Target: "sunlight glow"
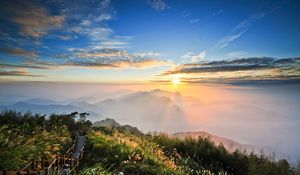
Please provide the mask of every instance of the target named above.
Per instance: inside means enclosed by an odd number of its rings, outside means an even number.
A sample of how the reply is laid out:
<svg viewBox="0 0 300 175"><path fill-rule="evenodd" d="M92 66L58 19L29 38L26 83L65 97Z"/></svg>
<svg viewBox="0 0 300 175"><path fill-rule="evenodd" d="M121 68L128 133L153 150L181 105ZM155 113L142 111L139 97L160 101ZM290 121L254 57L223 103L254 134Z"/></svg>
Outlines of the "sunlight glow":
<svg viewBox="0 0 300 175"><path fill-rule="evenodd" d="M173 85L177 86L178 85L181 83L180 78L181 77L177 76L173 78L172 81Z"/></svg>

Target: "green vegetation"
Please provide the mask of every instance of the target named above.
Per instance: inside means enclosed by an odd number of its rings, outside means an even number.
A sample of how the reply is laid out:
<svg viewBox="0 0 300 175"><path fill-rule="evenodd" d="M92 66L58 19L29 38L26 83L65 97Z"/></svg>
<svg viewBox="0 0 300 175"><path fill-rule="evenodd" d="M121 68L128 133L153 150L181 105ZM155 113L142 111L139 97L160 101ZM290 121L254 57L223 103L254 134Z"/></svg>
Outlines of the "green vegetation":
<svg viewBox="0 0 300 175"><path fill-rule="evenodd" d="M182 157L179 161L178 164L186 165L190 169L189 174L198 174L193 172L198 169L208 169L215 174L219 172L225 172L229 174L246 175L284 175L295 174L292 167L290 167L289 163L284 159L277 161L272 157L261 155L249 154L243 153L237 150L233 153L229 153L222 145L216 146L209 140L205 138L194 139L188 138L184 140L168 138L166 135L160 135L156 136L152 136L152 140L162 146L167 155L173 155L174 151Z"/></svg>
<svg viewBox="0 0 300 175"><path fill-rule="evenodd" d="M32 159L38 160L43 159L50 160L54 159L54 155L61 155L72 145L72 141L77 131L85 131L87 127L91 126L90 122L85 120L84 116L76 120L76 113L69 115L51 115L48 119L44 116L29 113L23 114L12 111L5 111L0 114L0 170L6 169L9 170L17 170L21 168Z"/></svg>
<svg viewBox="0 0 300 175"><path fill-rule="evenodd" d="M0 114L0 169L16 170L22 168L32 157L36 160L41 159L53 159L53 155L60 155L65 153L72 143L77 132L86 133L88 140L86 151L83 160L81 161L79 174L86 175L110 175L117 174L121 172L125 174L142 174L153 175L162 174L183 175L187 174L196 175L225 175L229 174L240 175L300 175L300 162L295 168L289 164L287 160L275 160L275 158L263 155L248 154L237 151L230 153L222 146L215 146L210 140L201 138L197 139L188 138L184 140L170 138L166 135L146 135L139 132L136 128L128 126L108 127L91 126L91 122L85 120L85 116L74 113L67 115L52 115L48 117L29 113L23 114L12 111L5 111Z"/></svg>
<svg viewBox="0 0 300 175"><path fill-rule="evenodd" d="M104 174L116 174L120 172L127 174L189 174L196 175L201 174L208 175L217 174L223 175L227 174L246 175L296 175L296 169L292 168L285 159L276 161L273 157L269 157L264 155L246 154L237 150L231 154L222 146L215 146L210 140L201 138L197 139L188 138L183 140L172 138L162 134L153 136L147 135L142 136L122 131L117 128L97 127L93 131L89 132L88 137L89 145L88 152L84 160L85 164L83 165L84 169L80 174L93 174L92 172L98 171Z"/></svg>

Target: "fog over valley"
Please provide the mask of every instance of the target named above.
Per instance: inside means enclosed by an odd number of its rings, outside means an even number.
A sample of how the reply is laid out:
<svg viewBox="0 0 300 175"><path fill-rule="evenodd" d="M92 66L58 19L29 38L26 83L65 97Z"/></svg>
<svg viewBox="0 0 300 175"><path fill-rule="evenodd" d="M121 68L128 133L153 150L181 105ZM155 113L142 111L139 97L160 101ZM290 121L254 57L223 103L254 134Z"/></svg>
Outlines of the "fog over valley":
<svg viewBox="0 0 300 175"><path fill-rule="evenodd" d="M88 119L94 122L102 120L106 118L111 118L122 124L127 124L136 127L144 133L157 131L156 132L174 133L192 131L204 131L214 135L231 139L242 144L246 144L253 145L258 153L262 147L266 153L270 153L275 152L277 156L287 158L293 160L297 160L300 152L298 145L300 144L298 137L300 122L299 113L300 93L298 84L280 84L275 86L271 84L267 85L262 84L244 85L221 85L213 86L209 84L198 86L189 85L184 88L174 87L170 89L168 85L155 87L146 84L140 85L83 84L69 83L53 83L47 86L43 83L36 83L34 87L24 83L1 83L0 92L0 110L13 109L18 111L45 114L49 115L53 113L68 113L76 111L90 113Z"/></svg>

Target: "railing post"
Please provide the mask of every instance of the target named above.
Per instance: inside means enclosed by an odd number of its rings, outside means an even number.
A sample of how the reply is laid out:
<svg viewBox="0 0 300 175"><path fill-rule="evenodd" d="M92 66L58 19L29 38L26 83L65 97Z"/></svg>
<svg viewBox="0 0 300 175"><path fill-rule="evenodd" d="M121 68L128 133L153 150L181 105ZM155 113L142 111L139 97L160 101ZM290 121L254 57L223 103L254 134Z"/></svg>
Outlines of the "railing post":
<svg viewBox="0 0 300 175"><path fill-rule="evenodd" d="M6 170L1 171L3 172L3 175L6 175Z"/></svg>
<svg viewBox="0 0 300 175"><path fill-rule="evenodd" d="M55 157L56 161L55 164L57 172L59 172L59 160L58 156Z"/></svg>
<svg viewBox="0 0 300 175"><path fill-rule="evenodd" d="M64 163L63 165L63 157L64 156L60 157L60 168L63 167Z"/></svg>
<svg viewBox="0 0 300 175"><path fill-rule="evenodd" d="M31 159L31 169L34 170L34 159Z"/></svg>
<svg viewBox="0 0 300 175"><path fill-rule="evenodd" d="M41 162L41 166L43 170L44 168L44 160L42 158Z"/></svg>
<svg viewBox="0 0 300 175"><path fill-rule="evenodd" d="M69 161L68 163L71 167L72 165L71 164L72 162L70 158L68 159Z"/></svg>
<svg viewBox="0 0 300 175"><path fill-rule="evenodd" d="M46 170L45 175L48 175L48 168L46 168Z"/></svg>

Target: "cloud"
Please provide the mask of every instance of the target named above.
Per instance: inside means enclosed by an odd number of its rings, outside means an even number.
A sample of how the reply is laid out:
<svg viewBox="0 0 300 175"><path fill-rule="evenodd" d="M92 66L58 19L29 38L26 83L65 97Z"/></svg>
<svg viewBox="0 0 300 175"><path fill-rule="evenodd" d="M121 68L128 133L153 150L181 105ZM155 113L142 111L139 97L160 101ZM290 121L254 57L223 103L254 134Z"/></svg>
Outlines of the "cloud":
<svg viewBox="0 0 300 175"><path fill-rule="evenodd" d="M106 68L142 68L142 69L155 67L166 66L170 66L174 64L169 61L165 61L158 58L161 54L160 53L152 52L139 53L139 52L134 53L130 53L124 50L109 49L87 50L81 50L71 49L72 52L69 54L63 54L55 56L57 57L66 59L65 63L61 66L76 66L90 68L99 68L97 69Z"/></svg>
<svg viewBox="0 0 300 175"><path fill-rule="evenodd" d="M95 20L99 22L110 20L113 18L112 14L102 14L95 19Z"/></svg>
<svg viewBox="0 0 300 175"><path fill-rule="evenodd" d="M43 75L35 75L30 73L26 71L0 71L0 76L25 76L36 77L40 77Z"/></svg>
<svg viewBox="0 0 300 175"><path fill-rule="evenodd" d="M70 49L71 54L61 54L55 55L55 58L63 59L63 61L48 61L38 58L28 58L24 60L20 63L13 64L9 63L0 63L0 68L9 69L14 68L37 69L54 69L61 68L76 67L98 69L146 69L155 67L168 66L172 66L175 64L171 61L166 61L157 57L161 55L161 53L151 52L141 52L129 53L124 50L107 49L93 50L89 50L75 49Z"/></svg>
<svg viewBox="0 0 300 175"><path fill-rule="evenodd" d="M126 58L130 59L143 58L150 58L148 57L154 58L162 55L160 54L162 53L152 52L139 52L129 53L129 52L125 50L111 49L106 48L104 49L94 49L90 50L86 49L81 49L71 48L68 50L72 53L68 54L60 54L56 56L59 58L67 58L65 59L72 58L99 58L97 57L104 58L111 58L109 59L118 58Z"/></svg>
<svg viewBox="0 0 300 175"><path fill-rule="evenodd" d="M156 67L167 66L172 65L172 62L159 60L151 59L141 59L137 60L123 59L116 59L112 60L100 58L95 58L93 59L84 60L82 59L75 59L69 60L65 62L64 66L75 66L88 68L105 69L120 69L133 68L144 69Z"/></svg>
<svg viewBox="0 0 300 175"><path fill-rule="evenodd" d="M108 28L100 27L95 27L97 28L85 29L85 34L87 34L93 42L94 41L99 41L107 39L107 37L111 35L113 33L112 29Z"/></svg>
<svg viewBox="0 0 300 175"><path fill-rule="evenodd" d="M6 1L6 4L0 9L4 12L1 12L8 15L8 20L16 24L20 27L20 32L22 35L31 37L35 38L39 38L44 35L48 34L48 32L52 29L58 28L61 27L65 20L65 16L63 15L53 15L49 14L48 10L39 4L31 2L32 1L11 0L13 1Z"/></svg>
<svg viewBox="0 0 300 175"><path fill-rule="evenodd" d="M217 11L212 14L212 16L216 16L222 14L223 12L223 10L221 9Z"/></svg>
<svg viewBox="0 0 300 175"><path fill-rule="evenodd" d="M220 49L224 48L247 32L250 27L257 21L272 13L281 7L282 3L277 3L271 4L266 3L259 8L259 10L240 22L240 23L233 28L226 36L219 40L213 48L214 49Z"/></svg>
<svg viewBox="0 0 300 175"><path fill-rule="evenodd" d="M197 80L206 81L210 81L219 80L217 81L230 80L234 81L241 80L248 80L285 79L289 79L300 78L300 58L285 58L281 59L266 57L254 57L250 58L246 58L227 60L206 62L202 62L189 64L185 64L177 66L177 67L162 73L160 76L161 77L177 74L183 75L183 79L192 81Z"/></svg>
<svg viewBox="0 0 300 175"><path fill-rule="evenodd" d="M7 54L9 54L15 56L30 57L36 57L39 55L34 51L30 51L24 50L20 48L14 47L1 47L0 50L0 52Z"/></svg>
<svg viewBox="0 0 300 175"><path fill-rule="evenodd" d="M147 0L147 4L148 4L153 8L158 11L164 11L167 7L166 3L162 0Z"/></svg>
<svg viewBox="0 0 300 175"><path fill-rule="evenodd" d="M19 64L12 64L0 63L0 68L20 68L35 69L49 69L49 67L47 67L39 65L35 65Z"/></svg>
<svg viewBox="0 0 300 175"><path fill-rule="evenodd" d="M59 35L61 36L57 36L62 40L66 40L65 41L73 39L73 37L68 35Z"/></svg>
<svg viewBox="0 0 300 175"><path fill-rule="evenodd" d="M187 52L184 56L183 54L182 58L189 59L192 63L199 62L199 61L204 59L206 55L206 51L203 51L201 52L197 55L193 55L193 52Z"/></svg>
<svg viewBox="0 0 300 175"><path fill-rule="evenodd" d="M188 22L192 24L195 23L199 22L199 19L197 17L196 19L192 19Z"/></svg>
<svg viewBox="0 0 300 175"><path fill-rule="evenodd" d="M248 29L249 28L245 28L241 30L234 30L228 35L223 38L224 39L219 40L219 41L215 47L219 49L222 49L229 45L229 44L244 34Z"/></svg>
<svg viewBox="0 0 300 175"><path fill-rule="evenodd" d="M187 17L191 15L191 13L187 10L185 10L181 12L185 18L186 17Z"/></svg>

